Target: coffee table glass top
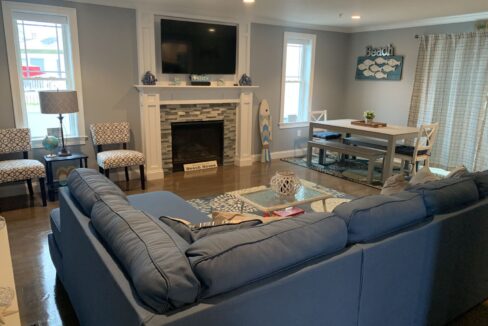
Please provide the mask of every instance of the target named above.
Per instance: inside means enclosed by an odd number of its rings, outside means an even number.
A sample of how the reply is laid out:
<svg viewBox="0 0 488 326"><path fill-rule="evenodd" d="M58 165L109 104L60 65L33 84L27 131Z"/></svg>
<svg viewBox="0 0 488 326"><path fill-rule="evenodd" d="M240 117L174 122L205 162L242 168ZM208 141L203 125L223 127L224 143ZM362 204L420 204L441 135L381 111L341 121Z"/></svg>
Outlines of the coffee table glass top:
<svg viewBox="0 0 488 326"><path fill-rule="evenodd" d="M328 192L324 191L319 186L301 179L302 185L299 190L294 196L286 197L282 197L278 195L269 187L264 187L258 190L247 192L242 192L237 195L242 200L263 211L268 212L274 210L281 209L302 204L325 199L332 197Z"/></svg>

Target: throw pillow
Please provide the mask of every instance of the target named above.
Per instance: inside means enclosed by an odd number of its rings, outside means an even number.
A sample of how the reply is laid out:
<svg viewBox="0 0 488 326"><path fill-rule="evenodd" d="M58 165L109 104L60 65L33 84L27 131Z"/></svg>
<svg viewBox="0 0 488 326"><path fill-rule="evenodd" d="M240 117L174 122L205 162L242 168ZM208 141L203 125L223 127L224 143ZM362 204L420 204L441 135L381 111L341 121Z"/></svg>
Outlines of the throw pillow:
<svg viewBox="0 0 488 326"><path fill-rule="evenodd" d="M426 183L428 182L440 180L440 178L431 172L430 168L426 166L425 166L415 175L410 179L409 184L411 186L413 186Z"/></svg>
<svg viewBox="0 0 488 326"><path fill-rule="evenodd" d="M206 236L226 232L253 227L262 223L261 221L257 219L235 222L224 221L220 222L211 221L198 224L192 224L185 220L178 218L174 218L161 215L160 220L169 226L185 240L190 244Z"/></svg>
<svg viewBox="0 0 488 326"><path fill-rule="evenodd" d="M465 166L463 165L460 166L455 168L454 170L450 171L446 178L460 178L465 176L470 173L469 172Z"/></svg>
<svg viewBox="0 0 488 326"><path fill-rule="evenodd" d="M402 192L409 185L408 180L407 182L403 173L402 173L391 176L385 182L381 191L381 195L391 195Z"/></svg>

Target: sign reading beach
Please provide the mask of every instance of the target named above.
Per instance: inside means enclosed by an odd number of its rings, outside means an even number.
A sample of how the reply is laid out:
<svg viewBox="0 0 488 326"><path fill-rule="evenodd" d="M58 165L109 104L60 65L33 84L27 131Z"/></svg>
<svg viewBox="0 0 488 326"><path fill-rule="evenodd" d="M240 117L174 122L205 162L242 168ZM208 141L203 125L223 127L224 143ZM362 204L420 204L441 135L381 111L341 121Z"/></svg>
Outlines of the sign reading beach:
<svg viewBox="0 0 488 326"><path fill-rule="evenodd" d="M401 80L403 65L403 56L395 56L393 46L389 44L387 47L375 49L371 47L367 47L367 55L358 57L356 71L356 80Z"/></svg>

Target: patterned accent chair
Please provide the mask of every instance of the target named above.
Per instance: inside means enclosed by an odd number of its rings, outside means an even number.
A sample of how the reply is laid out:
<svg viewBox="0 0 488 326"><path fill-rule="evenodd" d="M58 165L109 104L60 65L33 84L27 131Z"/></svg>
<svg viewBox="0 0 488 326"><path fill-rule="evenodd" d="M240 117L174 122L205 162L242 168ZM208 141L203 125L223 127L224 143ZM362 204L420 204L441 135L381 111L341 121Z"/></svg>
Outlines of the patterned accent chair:
<svg viewBox="0 0 488 326"><path fill-rule="evenodd" d="M0 154L18 153L23 152L23 159L18 159L4 160L0 161L0 184L21 181L26 181L27 183L30 196L34 195L32 184L32 179L38 178L39 182L43 206L47 205L46 199L45 180L46 175L44 165L37 160L28 159L28 153L31 149L30 136L30 130L27 128L13 128L9 129L0 129Z"/></svg>
<svg viewBox="0 0 488 326"><path fill-rule="evenodd" d="M109 170L111 169L124 167L126 181L129 181L129 167L135 166L139 166L140 174L141 188L145 190L145 176L144 172L145 156L140 152L127 149L127 144L130 139L130 127L128 122L110 122L108 123L98 123L90 125L90 132L93 143L96 147L97 157L97 163L99 167L100 173L104 173L107 178L109 178ZM103 151L102 145L109 145L111 144L122 144L123 148L124 149Z"/></svg>

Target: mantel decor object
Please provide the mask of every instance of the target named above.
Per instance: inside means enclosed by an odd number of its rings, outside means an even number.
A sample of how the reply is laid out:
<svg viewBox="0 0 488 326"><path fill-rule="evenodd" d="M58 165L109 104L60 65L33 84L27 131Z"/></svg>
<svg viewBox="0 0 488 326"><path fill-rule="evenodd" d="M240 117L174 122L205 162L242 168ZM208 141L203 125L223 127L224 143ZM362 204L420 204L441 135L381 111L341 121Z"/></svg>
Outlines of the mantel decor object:
<svg viewBox="0 0 488 326"><path fill-rule="evenodd" d="M157 80L154 74L153 74L149 71L147 71L144 75L141 81L143 84L144 85L156 85Z"/></svg>
<svg viewBox="0 0 488 326"><path fill-rule="evenodd" d="M242 86L252 86L252 81L251 77L246 74L243 74L240 79L239 81L239 85Z"/></svg>
<svg viewBox="0 0 488 326"><path fill-rule="evenodd" d="M41 113L46 114L58 114L58 118L60 122L60 129L61 133L62 147L58 154L59 156L64 157L71 155L70 151L66 149L63 128L63 113L75 113L79 111L78 105L77 92L69 90L59 90L55 91L40 91L39 94Z"/></svg>
<svg viewBox="0 0 488 326"><path fill-rule="evenodd" d="M271 178L270 185L272 190L278 195L284 197L289 197L295 195L302 185L301 184L300 179L296 176L294 172L290 171L279 171Z"/></svg>

